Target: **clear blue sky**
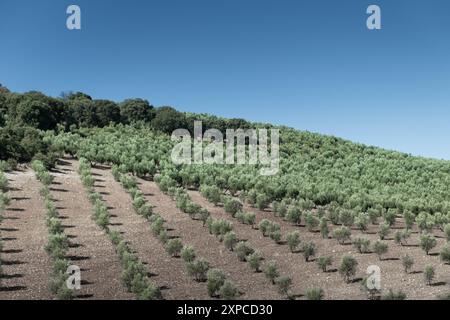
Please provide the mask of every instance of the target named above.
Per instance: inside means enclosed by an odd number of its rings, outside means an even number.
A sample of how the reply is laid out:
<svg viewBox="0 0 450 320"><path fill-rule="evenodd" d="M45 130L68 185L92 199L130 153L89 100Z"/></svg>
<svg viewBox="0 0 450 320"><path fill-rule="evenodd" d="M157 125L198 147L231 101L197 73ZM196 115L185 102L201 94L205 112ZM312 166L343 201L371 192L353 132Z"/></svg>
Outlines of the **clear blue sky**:
<svg viewBox="0 0 450 320"><path fill-rule="evenodd" d="M289 125L296 128L334 135L356 141L425 156L450 159L450 1L446 0L291 0L71 0L42 0L38 1L0 0L0 82L14 91L38 90L54 96L68 90L87 92L95 98L107 98L119 101L131 97L144 97L156 106L171 105L183 111L206 112L223 116ZM382 31L369 31L366 27L366 7L371 4L379 4L382 10ZM82 31L66 30L66 9L69 4L78 4L82 10Z"/></svg>

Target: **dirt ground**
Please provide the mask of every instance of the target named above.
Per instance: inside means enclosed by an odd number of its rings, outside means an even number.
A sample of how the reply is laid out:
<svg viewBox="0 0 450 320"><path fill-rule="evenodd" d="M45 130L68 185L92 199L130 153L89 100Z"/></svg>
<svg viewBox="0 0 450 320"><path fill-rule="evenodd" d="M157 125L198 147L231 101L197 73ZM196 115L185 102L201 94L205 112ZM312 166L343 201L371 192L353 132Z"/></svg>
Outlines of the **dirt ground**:
<svg viewBox="0 0 450 320"><path fill-rule="evenodd" d="M394 242L393 233L404 226L404 222L399 218L387 240L389 251L380 262L375 253L359 254L351 244L341 245L334 239L322 239L320 233L307 231L304 226L294 226L273 214L272 210L260 211L245 204L245 211L256 213L257 223L265 218L279 223L283 235L296 229L300 232L302 242L311 241L317 245L317 256L333 256L333 265L328 273L322 273L314 260L306 263L301 252L291 253L286 244L277 244L255 228L240 223L225 212L221 206L215 206L202 197L198 191L189 191L193 200L209 210L214 218L225 218L233 223L234 231L241 240L247 240L253 248L260 251L264 258L263 265L272 260L277 262L281 274L290 276L293 280L292 293L299 299L303 299L307 288L319 287L325 290L325 299L367 299L366 293L361 290L361 279L366 276L367 267L373 265L379 266L381 270L381 283L384 293L389 289L402 290L409 299L436 299L437 295L450 293L450 266L441 262L438 253L446 241L441 231L433 230L439 245L427 256L419 246L418 233L416 229L407 245L402 246ZM4 272L0 286L0 300L17 299L53 299L49 286L52 263L44 249L47 242L47 228L45 224L45 207L39 192L41 186L30 169L7 174L11 187L9 192L12 202L4 214L5 219L0 226L4 247L1 256ZM70 159L62 159L52 174L56 179L50 190L59 210L66 234L70 236L71 244L68 258L82 270L82 289L76 293L78 299L135 299L134 295L127 292L120 280L122 269L112 245L107 237L91 218L91 207L77 171L78 161ZM140 259L148 266L151 281L161 287L164 299L208 299L206 284L196 282L189 277L183 259L170 257L161 243L151 234L149 222L134 212L131 198L113 178L109 168L100 166L93 169L96 190L101 193L109 208L112 223L111 228L120 232ZM164 219L172 237L179 237L184 244L193 246L199 256L209 261L213 267L221 268L237 286L241 294L240 299L282 299L276 287L270 284L263 274L254 272L247 263L240 262L234 253L227 250L219 240L210 234L200 221L193 220L176 208L175 202L160 191L155 182L138 179L139 185L147 200ZM346 254L352 254L358 261L358 272L352 283L346 284L337 270L341 257ZM352 237L362 236L376 242L378 225L371 225L368 231L363 234L358 230L352 230ZM434 265L436 276L431 286L425 284L423 273L425 265ZM410 274L404 274L401 258L406 254L413 256L415 263Z"/></svg>
<svg viewBox="0 0 450 320"><path fill-rule="evenodd" d="M369 266L375 265L381 268L381 283L382 291L386 293L389 289L404 291L409 299L435 299L438 295L450 293L450 266L440 261L439 250L446 242L443 233L439 230L434 230L438 245L427 256L419 245L419 234L417 229L413 229L413 233L407 245L402 246L395 243L393 238L395 231L404 227L403 219L398 219L392 229L391 233L385 241L389 244L389 250L381 261L375 253L359 254L351 244L341 245L334 239L323 239L319 232L310 232L303 226L295 226L274 215L271 210L261 211L251 207L246 204L243 209L248 212L256 212L257 224L265 218L280 224L283 236L289 232L296 231L300 232L302 242L312 242L316 244L317 250L317 256L333 256L333 265L330 272L324 273L320 270L314 261L306 263L301 252L292 254L286 245L277 245L269 238L264 238L259 230L255 230L249 226L241 224L224 211L222 207L216 207L205 199L196 191L190 191L191 198L212 212L215 217L225 217L234 222L235 231L246 235L252 245L263 253L267 260L275 259L282 270L292 277L294 294L302 295L308 288L319 287L325 290L325 299L366 299L367 295L361 288L360 280L367 275L366 271ZM352 283L346 284L337 270L342 256L347 254L353 255L358 261L358 271ZM360 230L352 229L352 237L364 237L370 239L372 243L379 239L378 235L379 225L371 225L364 235ZM435 267L436 276L431 286L426 284L424 280L423 271L426 265L431 265ZM409 275L404 272L401 259L406 254L410 255L416 261ZM334 227L330 225L330 235Z"/></svg>

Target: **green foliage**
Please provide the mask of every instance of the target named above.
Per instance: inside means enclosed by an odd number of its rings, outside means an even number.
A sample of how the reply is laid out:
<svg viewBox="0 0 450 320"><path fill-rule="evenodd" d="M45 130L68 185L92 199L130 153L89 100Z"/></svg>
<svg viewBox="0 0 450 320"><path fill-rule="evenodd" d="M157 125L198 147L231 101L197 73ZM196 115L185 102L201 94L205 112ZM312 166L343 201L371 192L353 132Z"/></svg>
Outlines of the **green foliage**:
<svg viewBox="0 0 450 320"><path fill-rule="evenodd" d="M424 270L424 278L425 280L428 285L431 285L433 280L435 277L435 268L433 266L429 265L427 265Z"/></svg>
<svg viewBox="0 0 450 320"><path fill-rule="evenodd" d="M396 292L391 289L389 289L389 292L382 297L382 300L406 300L406 295L404 292L400 291Z"/></svg>
<svg viewBox="0 0 450 320"><path fill-rule="evenodd" d="M318 257L316 262L319 267L323 272L327 272L327 268L332 265L332 257L330 256L320 256L322 257Z"/></svg>
<svg viewBox="0 0 450 320"><path fill-rule="evenodd" d="M323 289L319 288L311 288L307 290L305 295L307 300L323 300L324 296L324 292Z"/></svg>
<svg viewBox="0 0 450 320"><path fill-rule="evenodd" d="M380 240L385 240L385 239L390 232L390 226L389 224L384 222L385 223L380 224L380 228L378 233L380 238Z"/></svg>
<svg viewBox="0 0 450 320"><path fill-rule="evenodd" d="M389 248L387 243L383 242L378 240L378 241L375 242L373 246L373 250L378 256L380 261L382 260L382 256L387 253Z"/></svg>
<svg viewBox="0 0 450 320"><path fill-rule="evenodd" d="M289 208L286 215L286 220L296 225L300 225L302 220L302 214L301 210L297 207L295 206L293 206Z"/></svg>
<svg viewBox="0 0 450 320"><path fill-rule="evenodd" d="M447 244L441 249L440 253L440 257L441 261L442 261L447 264L450 264L450 248L449 244Z"/></svg>
<svg viewBox="0 0 450 320"><path fill-rule="evenodd" d="M238 239L236 233L232 231L230 231L224 235L224 239L223 241L225 246L228 250L233 251L234 249L234 248L238 242Z"/></svg>
<svg viewBox="0 0 450 320"><path fill-rule="evenodd" d="M247 256L251 255L254 251L246 242L242 241L239 241L235 246L234 250L240 261L246 261L247 257Z"/></svg>
<svg viewBox="0 0 450 320"><path fill-rule="evenodd" d="M222 194L221 190L216 186L214 186L202 185L200 189L201 194L209 201L217 205L219 204L221 200Z"/></svg>
<svg viewBox="0 0 450 320"><path fill-rule="evenodd" d="M220 289L219 292L220 297L225 300L231 300L236 298L238 294L238 290L234 284L234 283L228 280L225 280L224 283Z"/></svg>
<svg viewBox="0 0 450 320"><path fill-rule="evenodd" d="M315 256L316 254L316 246L315 244L311 242L306 242L308 243L304 243L302 247L303 255L305 259L306 263L307 261L308 263L310 258Z"/></svg>
<svg viewBox="0 0 450 320"><path fill-rule="evenodd" d="M256 272L260 272L260 268L262 259L263 259L262 254L258 251L254 251L253 253L249 254L246 258L251 268Z"/></svg>
<svg viewBox="0 0 450 320"><path fill-rule="evenodd" d="M354 214L352 211L344 209L341 209L339 213L339 220L342 225L347 227L351 227L354 223L355 217L354 218Z"/></svg>
<svg viewBox="0 0 450 320"><path fill-rule="evenodd" d="M202 258L198 258L192 262L187 263L187 268L188 274L194 278L197 282L203 282L207 280L207 273L210 268L210 264L206 260Z"/></svg>
<svg viewBox="0 0 450 320"><path fill-rule="evenodd" d="M314 216L312 212L307 212L305 215L305 224L308 230L308 231L312 232L319 226L320 222L320 220L316 217Z"/></svg>
<svg viewBox="0 0 450 320"><path fill-rule="evenodd" d="M359 229L363 232L367 230L370 219L369 215L366 213L361 213L357 215L355 219L355 224L358 229Z"/></svg>
<svg viewBox="0 0 450 320"><path fill-rule="evenodd" d="M450 223L446 224L444 227L444 231L447 241L450 242Z"/></svg>
<svg viewBox="0 0 450 320"><path fill-rule="evenodd" d="M420 237L420 246L425 252L428 255L431 249L432 250L437 245L437 241L435 237L432 235L428 233L423 233Z"/></svg>
<svg viewBox="0 0 450 320"><path fill-rule="evenodd" d="M231 197L224 197L223 201L224 205L224 210L228 213L230 213L234 218L236 214L237 213L242 210L243 206L241 202Z"/></svg>
<svg viewBox="0 0 450 320"><path fill-rule="evenodd" d="M411 269L414 264L414 260L411 256L407 255L406 255L402 257L402 264L404 268L405 273L409 273Z"/></svg>
<svg viewBox="0 0 450 320"><path fill-rule="evenodd" d="M212 297L216 296L224 284L226 277L222 270L213 268L215 269L210 269L207 273L207 288L209 296Z"/></svg>
<svg viewBox="0 0 450 320"><path fill-rule="evenodd" d="M180 256L181 250L183 249L183 245L180 239L171 239L167 242L166 246L166 250L168 254L174 257L176 257Z"/></svg>
<svg viewBox="0 0 450 320"><path fill-rule="evenodd" d="M182 259L187 263L190 263L194 261L196 257L196 254L194 248L191 246L184 246L182 249L180 254Z"/></svg>
<svg viewBox="0 0 450 320"><path fill-rule="evenodd" d="M339 272L343 277L346 282L349 283L354 275L356 274L356 269L358 265L358 263L354 257L348 255L344 255L342 259L338 270Z"/></svg>
<svg viewBox="0 0 450 320"><path fill-rule="evenodd" d="M323 239L328 239L329 235L329 230L328 223L325 217L324 217L320 220L320 224L319 226L321 234Z"/></svg>
<svg viewBox="0 0 450 320"><path fill-rule="evenodd" d="M275 261L270 261L267 265L265 269L264 268L264 273L267 279L268 278L271 282L273 284L277 283L274 281L280 276L277 265Z"/></svg>
<svg viewBox="0 0 450 320"><path fill-rule="evenodd" d="M288 233L286 236L286 240L288 245L291 252L295 252L300 244L300 233L297 231L293 231L295 232Z"/></svg>
<svg viewBox="0 0 450 320"><path fill-rule="evenodd" d="M357 250L361 254L370 252L370 240L366 238L356 238L352 240L352 242L354 246Z"/></svg>
<svg viewBox="0 0 450 320"><path fill-rule="evenodd" d="M292 285L292 280L290 277L286 276L281 276L276 279L276 284L281 295L289 296L289 291Z"/></svg>
<svg viewBox="0 0 450 320"><path fill-rule="evenodd" d="M333 232L333 237L337 240L339 244L343 245L348 241L351 239L351 230L347 227L343 226L343 227L336 228Z"/></svg>

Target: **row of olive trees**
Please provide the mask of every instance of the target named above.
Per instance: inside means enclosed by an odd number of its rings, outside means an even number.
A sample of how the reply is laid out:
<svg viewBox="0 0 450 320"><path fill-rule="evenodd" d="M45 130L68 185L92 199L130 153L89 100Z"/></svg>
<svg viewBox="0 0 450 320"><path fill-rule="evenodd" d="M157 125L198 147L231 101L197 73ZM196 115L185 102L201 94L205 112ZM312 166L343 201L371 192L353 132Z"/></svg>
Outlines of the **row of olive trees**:
<svg viewBox="0 0 450 320"><path fill-rule="evenodd" d="M93 208L92 217L99 227L103 229L113 244L122 266L123 270L121 278L128 291L134 293L139 300L151 300L160 299L162 296L160 289L149 280L147 267L143 264L132 250L119 232L110 230L110 215L107 206L100 193L96 192L94 184L95 180L92 175L90 163L85 158L80 158L79 167L78 171L81 177L82 182L88 192L88 196Z"/></svg>
<svg viewBox="0 0 450 320"><path fill-rule="evenodd" d="M51 257L53 261L53 268L50 286L52 293L56 295L58 299L65 300L74 299L74 294L73 289L69 288L67 284L69 275L67 271L72 262L66 257L69 249L69 240L67 236L64 232L59 213L56 207L50 191L50 187L53 182L53 177L47 170L44 164L40 160L35 160L31 165L38 179L43 185L42 189L40 191L41 196L43 197L46 209L46 223L48 230L48 242L45 249Z"/></svg>
<svg viewBox="0 0 450 320"><path fill-rule="evenodd" d="M122 187L129 193L133 200L133 207L136 213L141 216L150 221L151 225L151 229L155 237L157 237L165 247L168 254L173 257L182 257L185 262L188 273L191 276L197 281L207 281L208 294L212 297L219 297L223 299L231 299L235 298L238 292L236 286L229 280L227 280L223 271L216 268L211 268L210 263L201 257L197 258L194 247L184 245L179 238L171 238L168 233L168 229L164 225L164 221L162 217L153 213L152 207L148 203L141 191L138 188L136 179L124 173L120 172L120 168L113 166L112 170L115 180L121 183Z"/></svg>
<svg viewBox="0 0 450 320"><path fill-rule="evenodd" d="M8 180L6 176L0 168L0 224L2 223L4 210L6 209L6 208L10 203L10 199L8 195L7 196L8 188ZM1 281L3 272L1 256L1 253L3 249L3 243L1 235L1 230L0 233L0 287L1 285Z"/></svg>

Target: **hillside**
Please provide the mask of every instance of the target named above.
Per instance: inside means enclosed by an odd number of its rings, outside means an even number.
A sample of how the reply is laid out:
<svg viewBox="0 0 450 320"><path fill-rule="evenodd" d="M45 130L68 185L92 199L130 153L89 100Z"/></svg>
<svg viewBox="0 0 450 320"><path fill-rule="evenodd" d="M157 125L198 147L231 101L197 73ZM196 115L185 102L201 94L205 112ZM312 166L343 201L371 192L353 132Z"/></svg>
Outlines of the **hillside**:
<svg viewBox="0 0 450 320"><path fill-rule="evenodd" d="M0 96L2 126L0 132L0 212L4 217L1 231L9 235L2 238L0 278L0 299L35 299L53 297L61 299L338 299L404 299L433 299L447 295L450 229L450 162L423 158L354 143L334 137L280 127L280 170L276 175L264 176L260 174L260 165L173 164L171 153L176 143L169 137L174 129L185 128L192 132L194 120L203 120L203 128L233 129L272 126L251 123L241 119L224 119L213 116L179 112L169 107L155 108L141 98L118 103L93 99L82 92L55 99L38 93L16 94L2 88ZM66 287L66 269L74 266L82 271L84 281L78 289ZM379 272L382 282L379 288L368 288L368 267ZM48 289L43 288L39 277L44 277L50 285ZM39 272L31 272L27 265L34 265ZM204 140L203 147L211 145Z"/></svg>

